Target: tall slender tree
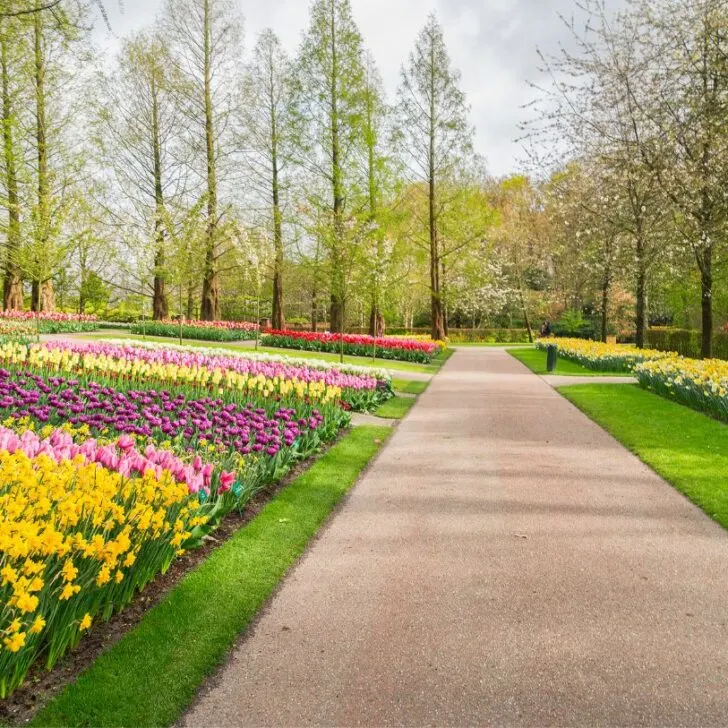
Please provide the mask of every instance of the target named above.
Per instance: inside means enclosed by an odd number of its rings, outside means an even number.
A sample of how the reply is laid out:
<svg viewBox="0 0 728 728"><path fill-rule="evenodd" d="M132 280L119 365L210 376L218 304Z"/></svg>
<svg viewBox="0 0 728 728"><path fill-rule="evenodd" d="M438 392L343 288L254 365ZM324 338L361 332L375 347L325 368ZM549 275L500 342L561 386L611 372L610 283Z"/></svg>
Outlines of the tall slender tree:
<svg viewBox="0 0 728 728"><path fill-rule="evenodd" d="M3 285L3 308L21 310L24 304L22 283L18 261L22 241L21 236L21 205L18 174L19 158L23 153L19 150L18 115L18 91L16 79L19 74L18 46L25 47L25 41L13 20L5 18L0 21L0 69L2 92L3 171L7 216L6 242Z"/></svg>
<svg viewBox="0 0 728 728"><path fill-rule="evenodd" d="M347 267L351 260L346 247L352 243L347 231L352 218L349 206L356 166L355 151L361 147L364 77L362 38L353 18L350 0L316 0L311 8L309 28L304 38L298 61L296 108L299 126L302 163L307 173L314 175L325 184L329 198L310 197L312 205L328 219L324 240L329 256L330 278L330 327L332 331L342 331L344 326Z"/></svg>
<svg viewBox="0 0 728 728"><path fill-rule="evenodd" d="M249 183L262 205L266 228L271 229L274 251L272 269L272 327L278 329L285 328L284 301L284 267L285 257L284 234L284 206L289 187L287 169L292 151L292 91L290 82L292 64L273 30L267 29L261 33L254 48L252 58L246 69L245 80L245 102L243 106L243 130L245 146L248 151L246 158L251 172Z"/></svg>
<svg viewBox="0 0 728 728"><path fill-rule="evenodd" d="M467 120L468 110L464 94L459 87L460 73L452 68L441 26L433 13L421 31L406 66L402 70L398 96L399 136L402 155L411 178L426 185L428 197L428 211L426 227L426 242L429 254L431 313L431 333L433 338L441 339L445 338L445 314L441 278L442 272L441 221L448 204L447 194L443 194L443 183L463 165L472 150L473 130Z"/></svg>
<svg viewBox="0 0 728 728"><path fill-rule="evenodd" d="M202 320L217 320L221 316L219 271L221 259L225 252L223 248L224 229L221 199L221 165L231 153L230 143L235 105L234 62L239 57L242 32L242 21L232 0L167 0L165 22L174 51L173 55L178 71L185 82L180 89L181 108L189 124L189 141L192 149L201 151L199 166L201 185L206 202L205 260L202 279L201 314Z"/></svg>
<svg viewBox="0 0 728 728"><path fill-rule="evenodd" d="M167 230L168 206L179 203L184 190L184 172L176 139L180 133L175 97L177 82L164 39L159 33L140 33L125 41L120 52L117 73L106 83L107 91L99 115L104 165L114 173L115 183L111 195L116 204L110 205L109 211L113 222L133 231L133 250L129 257L140 269L142 288L151 287L153 317L159 320L169 315L167 284ZM139 241L149 241L140 250Z"/></svg>

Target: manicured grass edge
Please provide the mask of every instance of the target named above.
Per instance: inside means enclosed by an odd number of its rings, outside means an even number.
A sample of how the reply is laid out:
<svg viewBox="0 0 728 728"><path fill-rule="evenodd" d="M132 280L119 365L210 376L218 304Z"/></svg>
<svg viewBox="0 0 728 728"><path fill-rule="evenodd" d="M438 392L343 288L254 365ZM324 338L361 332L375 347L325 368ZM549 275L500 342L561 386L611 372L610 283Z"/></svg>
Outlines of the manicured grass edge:
<svg viewBox="0 0 728 728"><path fill-rule="evenodd" d="M409 380L397 378L393 378L392 382L395 393L400 393L419 395L425 392L430 383L429 381L413 380Z"/></svg>
<svg viewBox="0 0 728 728"><path fill-rule="evenodd" d="M534 373L540 376L546 375L595 377L604 376L614 377L619 376L630 376L630 372L602 371L589 369L570 359L560 356L557 363L556 371L548 372L546 368L546 352L531 347L507 348L506 353L515 358ZM535 363L537 358L539 363Z"/></svg>
<svg viewBox="0 0 728 728"><path fill-rule="evenodd" d="M403 419L417 402L417 398L395 397L385 402L374 412L375 416L385 419Z"/></svg>
<svg viewBox="0 0 728 728"><path fill-rule="evenodd" d="M707 515L728 530L728 489L726 485L728 458L728 425L690 408L636 385L585 384L556 388L559 393L614 438Z"/></svg>
<svg viewBox="0 0 728 728"><path fill-rule="evenodd" d="M223 661L239 634L243 632L344 494L348 491L391 433L388 427L356 427L310 468L265 506L259 515L210 556L199 568L189 574L132 630L39 713L30 725L40 726L166 726L176 721L195 696L204 679Z"/></svg>

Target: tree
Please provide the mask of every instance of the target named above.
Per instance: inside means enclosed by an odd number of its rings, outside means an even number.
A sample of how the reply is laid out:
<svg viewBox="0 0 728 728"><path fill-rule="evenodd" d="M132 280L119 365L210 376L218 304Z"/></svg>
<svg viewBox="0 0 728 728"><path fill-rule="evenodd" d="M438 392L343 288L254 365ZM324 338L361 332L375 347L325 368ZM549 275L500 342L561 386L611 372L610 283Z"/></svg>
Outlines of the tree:
<svg viewBox="0 0 728 728"><path fill-rule="evenodd" d="M2 120L3 150L2 163L7 215L6 243L3 285L3 309L22 310L24 305L22 283L18 262L19 253L22 243L20 185L18 178L18 167L21 161L22 151L19 147L19 121L18 117L19 91L17 81L22 54L27 51L25 38L20 34L16 23L4 17L0 23L0 70L2 90ZM20 46L21 53L17 53Z"/></svg>
<svg viewBox="0 0 728 728"><path fill-rule="evenodd" d="M457 87L461 76L451 66L441 27L433 13L419 35L406 67L402 69L398 98L399 136L403 158L412 179L426 183L428 195L427 240L429 251L431 310L431 333L433 338L441 339L445 338L445 321L443 295L441 286L442 256L440 235L442 218L449 201L442 191L442 185L465 161L472 150L473 131L467 120L468 109L463 92Z"/></svg>
<svg viewBox="0 0 728 728"><path fill-rule="evenodd" d="M361 36L352 16L349 0L316 0L311 9L309 26L298 57L295 100L301 157L300 161L306 173L319 179L327 191L328 199L319 195L309 195L310 205L324 214L323 242L329 252L330 282L330 330L343 331L346 288L347 249L353 243L347 233L352 219L347 204L351 191L355 165L355 151L361 146L364 76Z"/></svg>
<svg viewBox="0 0 728 728"><path fill-rule="evenodd" d="M177 139L180 133L175 97L178 85L164 39L159 33L140 33L124 42L118 60L118 71L107 82L107 93L99 114L103 158L106 167L113 171L115 184L112 195L114 201L109 212L115 226L122 226L134 233L129 258L132 262L141 264L141 275L144 287L151 283L153 317L158 320L168 317L169 306L166 282L168 275L165 222L169 205L179 204L184 191L185 175Z"/></svg>
<svg viewBox="0 0 728 728"><path fill-rule="evenodd" d="M220 200L221 186L221 166L231 152L232 121L235 109L233 64L239 53L241 33L241 21L232 0L167 0L165 24L173 49L173 58L183 83L180 88L181 109L189 125L188 143L194 152L200 150L198 171L206 204L206 231L204 245L205 254L202 280L201 317L204 321L220 319L219 280L220 261L227 251L224 247L225 239Z"/></svg>
<svg viewBox="0 0 728 728"><path fill-rule="evenodd" d="M292 133L292 102L290 78L293 70L292 65L275 33L269 29L261 34L254 49L252 59L246 69L246 91L243 111L244 127L243 132L248 152L246 156L251 174L250 184L263 201L267 227L271 230L274 247L272 278L272 326L276 329L285 329L284 302L284 232L284 198L288 190L288 184L284 177L291 153Z"/></svg>
<svg viewBox="0 0 728 728"><path fill-rule="evenodd" d="M631 98L654 133L648 136L641 148L644 158L657 175L661 188L674 207L679 236L687 243L699 270L701 306L701 353L704 358L712 357L714 283L717 267L725 256L728 227L728 203L724 190L724 182L728 173L728 135L725 128L728 115L728 12L722 0L703 0L699 3L682 0L666 0L659 7L642 1L636 8L634 23L639 30L642 53L652 61L631 87Z"/></svg>

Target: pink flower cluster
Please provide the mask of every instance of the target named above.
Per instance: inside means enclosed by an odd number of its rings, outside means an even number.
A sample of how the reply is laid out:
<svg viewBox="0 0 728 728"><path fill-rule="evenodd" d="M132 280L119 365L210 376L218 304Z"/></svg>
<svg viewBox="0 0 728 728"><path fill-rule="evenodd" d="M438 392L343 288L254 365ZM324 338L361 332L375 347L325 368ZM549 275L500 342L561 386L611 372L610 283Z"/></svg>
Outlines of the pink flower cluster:
<svg viewBox="0 0 728 728"><path fill-rule="evenodd" d="M141 475L150 470L159 478L168 470L177 481L186 483L191 493L203 492L209 496L213 477L213 465L209 463L204 464L198 455L191 464L185 463L170 451L158 449L149 444L142 453L137 450L133 439L127 435L122 435L115 444L101 445L93 438L87 440L80 445L76 444L70 434L60 429L54 431L49 437L42 439L33 431L27 430L21 435L9 429L0 426L0 450L13 453L21 449L30 459L44 454L58 463L81 456L89 463L96 463L125 477ZM219 479L218 494L230 490L236 479L235 473L222 472Z"/></svg>
<svg viewBox="0 0 728 728"><path fill-rule="evenodd" d="M292 379L309 382L314 381L321 381L330 386L337 386L343 389L364 390L374 390L378 387L376 378L371 376L348 374L336 369L322 370L282 363L250 359L238 356L211 355L194 352L183 352L166 348L152 349L136 347L132 344L122 345L99 342L75 341L55 341L42 344L47 349L64 349L83 354L87 353L127 360L140 360L150 363L169 364L188 367L204 367L211 370L234 371L240 374L262 375L269 378Z"/></svg>
<svg viewBox="0 0 728 728"><path fill-rule="evenodd" d="M88 323L98 321L97 316L88 314L79 314L59 312L38 312L14 310L7 310L5 311L0 311L0 318L24 321L34 321L38 319L42 321L63 322L81 322Z"/></svg>
<svg viewBox="0 0 728 728"><path fill-rule="evenodd" d="M258 324L249 322L217 321L187 320L183 320L183 325L199 328L237 330L250 331L254 331L260 328ZM172 319L163 319L161 323L172 325L178 325L180 321Z"/></svg>

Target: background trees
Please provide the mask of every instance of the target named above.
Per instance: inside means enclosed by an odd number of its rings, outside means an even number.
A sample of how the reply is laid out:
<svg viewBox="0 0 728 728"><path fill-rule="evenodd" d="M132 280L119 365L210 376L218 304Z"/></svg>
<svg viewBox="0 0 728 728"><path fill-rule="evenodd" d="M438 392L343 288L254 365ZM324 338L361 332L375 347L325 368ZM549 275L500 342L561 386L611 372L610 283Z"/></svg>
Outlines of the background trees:
<svg viewBox="0 0 728 728"><path fill-rule="evenodd" d="M637 0L615 14L601 0L584 0L575 6L576 21L564 24L564 52L541 58L546 81L534 90L537 113L525 136L534 153L529 171L493 180L474 151L469 108L437 17L429 16L403 66L397 97L388 99L376 65L361 36L349 0L315 0L300 47L289 55L271 28L245 46L235 0L168 0L156 24L123 41L118 57L105 63L95 55L88 30L104 3L0 0L0 120L0 229L5 307L92 309L107 317L165 316L258 318L277 327L356 328L378 335L392 328L415 327L440 337L460 327L534 327L548 317L560 331L646 342L651 323L701 327L703 354L709 355L713 332L725 322L726 205L723 184L728 172L726 60L727 16L721 0Z"/></svg>

